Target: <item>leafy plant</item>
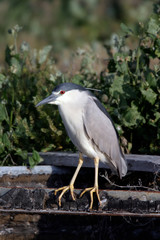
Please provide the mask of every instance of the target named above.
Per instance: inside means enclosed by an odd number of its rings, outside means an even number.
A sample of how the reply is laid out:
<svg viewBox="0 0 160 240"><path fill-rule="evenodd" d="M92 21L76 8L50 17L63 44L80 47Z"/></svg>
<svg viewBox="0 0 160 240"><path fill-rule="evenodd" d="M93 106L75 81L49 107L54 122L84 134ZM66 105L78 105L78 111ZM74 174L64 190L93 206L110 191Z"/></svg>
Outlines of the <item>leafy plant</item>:
<svg viewBox="0 0 160 240"><path fill-rule="evenodd" d="M135 153L160 154L160 115L159 111L160 107L160 19L159 17L160 1L154 4L154 11L149 20L145 23L138 23L136 28L134 31L124 24L120 24L124 34L120 38L118 35L114 34L111 41L105 45L107 52L110 57L106 70L102 72L100 79L97 75L93 63L97 59L88 51L82 50L78 53L83 56L81 66L80 73L73 76L72 81L80 83L88 87L102 89L102 100L105 106L111 115L115 123L120 136L122 146L125 152L130 153ZM131 42L133 38L137 42L137 46L134 50L127 46L126 42Z"/></svg>
<svg viewBox="0 0 160 240"><path fill-rule="evenodd" d="M53 90L54 85L60 83L63 78L56 69L54 75L54 68L53 70L54 63L53 59L48 57L51 51L51 46L46 46L42 49L38 51L36 50L31 50L28 44L24 42L20 45L20 51L17 46L18 31L22 28L17 25L8 32L13 36L14 44L6 47L6 60L8 66L0 75L0 153L1 165L23 164L27 164L29 159L29 164L33 166L38 163L41 159L37 151L45 151L61 149L65 138L61 138L63 128L56 109L52 113L46 106L45 111L41 108L37 111L35 104ZM28 160L28 151L33 153ZM55 126L52 120L55 119Z"/></svg>
<svg viewBox="0 0 160 240"><path fill-rule="evenodd" d="M121 130L122 136L128 141L127 151L132 151L132 153L145 153L156 154L160 153L160 116L159 112L160 108L160 20L159 16L160 2L154 4L154 12L150 18L145 24L139 23L135 32L122 23L121 26L124 32L124 36L121 39L117 37L112 48L116 47L117 51L112 55L108 65L109 73L101 78L104 83L105 90L110 97L109 102L111 109L111 114L115 122L121 126ZM136 49L127 48L125 43L128 38L137 39L138 45ZM113 75L112 82L110 82L110 75Z"/></svg>

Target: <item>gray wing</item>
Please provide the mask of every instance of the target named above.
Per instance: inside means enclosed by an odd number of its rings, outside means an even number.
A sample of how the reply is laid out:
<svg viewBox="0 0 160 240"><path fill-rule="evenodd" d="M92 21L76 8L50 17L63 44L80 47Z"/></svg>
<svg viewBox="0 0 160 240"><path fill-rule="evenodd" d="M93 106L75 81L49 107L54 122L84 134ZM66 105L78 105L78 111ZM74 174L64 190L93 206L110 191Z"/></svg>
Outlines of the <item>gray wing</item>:
<svg viewBox="0 0 160 240"><path fill-rule="evenodd" d="M103 106L96 97L89 97L88 101L85 108L83 119L84 127L88 136L100 151L105 155L108 160L114 167L119 173L121 177L122 175L122 161L124 160L120 149L117 134L115 128L109 115Z"/></svg>

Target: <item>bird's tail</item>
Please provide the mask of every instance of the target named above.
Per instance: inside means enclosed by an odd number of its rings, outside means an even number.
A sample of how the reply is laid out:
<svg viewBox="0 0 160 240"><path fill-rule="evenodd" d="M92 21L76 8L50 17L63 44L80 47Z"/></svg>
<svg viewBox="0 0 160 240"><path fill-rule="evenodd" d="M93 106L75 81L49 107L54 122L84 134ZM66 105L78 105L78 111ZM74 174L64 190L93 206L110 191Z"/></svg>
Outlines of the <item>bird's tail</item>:
<svg viewBox="0 0 160 240"><path fill-rule="evenodd" d="M121 169L119 169L119 174L120 178L124 177L126 175L127 171L127 164L125 159L124 156L121 156Z"/></svg>

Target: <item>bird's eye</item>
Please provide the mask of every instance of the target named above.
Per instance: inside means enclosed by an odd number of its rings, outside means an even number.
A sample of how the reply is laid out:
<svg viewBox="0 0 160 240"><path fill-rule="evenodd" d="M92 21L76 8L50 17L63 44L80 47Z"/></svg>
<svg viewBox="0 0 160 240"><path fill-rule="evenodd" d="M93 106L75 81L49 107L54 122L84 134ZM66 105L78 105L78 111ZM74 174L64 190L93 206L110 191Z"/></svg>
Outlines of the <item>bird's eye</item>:
<svg viewBox="0 0 160 240"><path fill-rule="evenodd" d="M62 90L60 92L61 96L62 95L66 92Z"/></svg>

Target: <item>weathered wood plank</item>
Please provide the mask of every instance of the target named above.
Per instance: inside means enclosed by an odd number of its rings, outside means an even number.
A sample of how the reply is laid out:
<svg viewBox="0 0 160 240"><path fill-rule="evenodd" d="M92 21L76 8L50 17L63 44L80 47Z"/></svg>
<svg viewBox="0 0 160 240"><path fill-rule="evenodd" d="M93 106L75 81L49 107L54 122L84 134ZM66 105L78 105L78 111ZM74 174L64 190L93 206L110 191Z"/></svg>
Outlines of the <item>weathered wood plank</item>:
<svg viewBox="0 0 160 240"><path fill-rule="evenodd" d="M125 156L128 166L128 170L131 171L137 171L152 172L156 172L160 170L160 156L144 155L137 155L127 154ZM59 152L50 152L46 153L40 153L41 157L43 158L42 165L46 165L63 166L76 167L78 163L78 155L77 153ZM94 164L93 160L85 156L84 157L84 162L83 167L90 168L94 168ZM108 169L107 165L100 162L100 168Z"/></svg>
<svg viewBox="0 0 160 240"><path fill-rule="evenodd" d="M38 165L40 166L36 166L33 168L29 168L25 166L14 166L10 167L8 166L0 167L0 178L6 175L10 175L17 177L21 175L43 175L60 174L64 174L69 173L69 168L62 168L65 167L77 167L78 161L78 155L77 153L55 152L50 152L46 153L40 153L40 155L43 159L43 161ZM158 172L160 169L160 156L142 155L125 155L128 166L128 170L131 171L154 172ZM94 164L93 160L85 156L84 157L84 162L83 167L86 168L94 168ZM108 169L108 168L107 164L102 164L104 163L100 162L100 168Z"/></svg>
<svg viewBox="0 0 160 240"><path fill-rule="evenodd" d="M5 175L11 175L17 177L21 175L42 175L61 174L65 174L70 171L67 170L69 169L60 168L56 168L58 167L51 165L53 166L47 165L39 165L41 166L36 166L32 168L31 168L24 166L6 166L0 167L0 177L4 176Z"/></svg>
<svg viewBox="0 0 160 240"><path fill-rule="evenodd" d="M32 168L29 168L25 166L8 166L0 167L0 186L3 187L16 187L21 186L26 187L30 187L34 186L35 188L38 187L47 187L53 186L51 187L56 187L67 179L68 175L71 179L72 172L70 168L63 167L59 167L47 165L39 165L41 166L36 166Z"/></svg>
<svg viewBox="0 0 160 240"><path fill-rule="evenodd" d="M100 190L101 205L99 207L95 200L94 210L89 211L90 198L89 194L85 194L81 199L79 196L83 189L76 189L75 192L76 197L76 201L73 201L69 193L65 195L62 199L62 205L60 208L58 205L58 201L57 196L54 195L54 189L40 188L35 189L33 188L0 188L0 212L26 212L24 213L30 212L44 214L44 213L57 214L78 214L84 215L89 214L117 216L141 216L160 217L160 192L135 191L117 190Z"/></svg>
<svg viewBox="0 0 160 240"><path fill-rule="evenodd" d="M24 166L0 167L0 186L6 187L13 186L11 187L17 186L32 187L34 184L34 187L58 187L62 186L67 183L68 184L75 170L74 169L78 163L78 154L57 152L49 153L40 153L44 160L41 164L33 168L29 168ZM129 171L137 171L136 173L130 172L128 177L122 179L125 180L117 183L124 186L129 185L139 185L139 178L142 180L143 186L155 187L156 183L159 187L159 182L156 182L156 174L159 170L160 165L160 161L159 156L131 155L126 155L128 166ZM85 157L84 166L81 170L78 176L76 183L76 187L81 188L92 185L94 180L94 167L93 160ZM104 174L104 170L107 169L107 165L100 163L100 173ZM101 188L106 188L106 178L102 183L102 178L99 178ZM88 180L88 173L91 176ZM107 184L107 188L111 188ZM130 175L134 174L134 176Z"/></svg>

